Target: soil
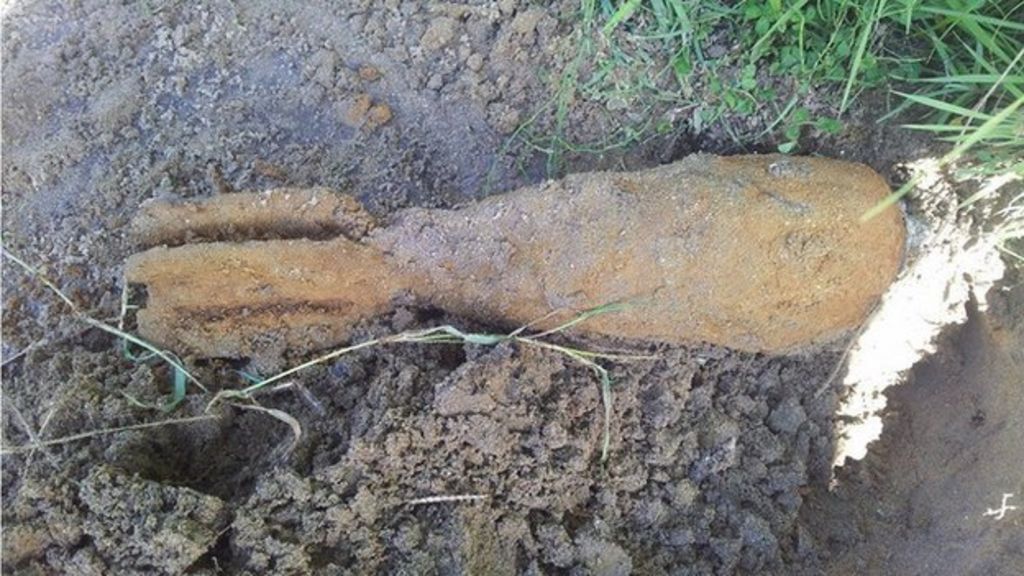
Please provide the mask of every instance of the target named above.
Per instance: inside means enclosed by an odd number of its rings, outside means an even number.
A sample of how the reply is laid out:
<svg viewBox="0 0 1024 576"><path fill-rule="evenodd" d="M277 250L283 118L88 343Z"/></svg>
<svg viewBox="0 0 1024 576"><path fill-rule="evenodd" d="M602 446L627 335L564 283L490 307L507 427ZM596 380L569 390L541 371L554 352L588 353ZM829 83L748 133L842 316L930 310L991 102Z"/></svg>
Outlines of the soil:
<svg viewBox="0 0 1024 576"><path fill-rule="evenodd" d="M765 355L706 344L672 345L567 336L572 345L640 350L657 360L609 364L613 383L611 455L600 460L604 417L599 384L588 369L557 353L515 346L404 345L361 351L307 371L257 398L263 407L292 415L302 434L265 412L225 405L208 418L89 437L3 456L3 569L22 574L492 573L639 574L1011 572L1021 555L1020 508L986 516L1006 492L1020 506L1020 431L1022 322L1020 284L1007 284L991 312L947 332L939 353L893 392L885 435L865 462L842 469L837 490L829 492L843 343L824 343L790 355ZM550 98L552 85L575 53L575 1L541 6L519 0L463 5L404 1L294 4L53 2L25 0L3 7L3 224L5 248L38 266L93 318L118 321L124 262L137 248L129 223L149 198L181 200L240 190L320 186L353 195L380 220L408 208L447 208L548 179L546 158L510 135ZM115 338L80 323L51 293L3 260L3 432L5 449L101 429L203 415L209 396L193 392L171 415L141 408L124 395L156 403L172 376L163 365L130 361ZM867 163L891 182L903 177L899 164L929 154L926 144L874 119L880 108L864 100L846 137L807 141L805 150ZM677 117L672 131L625 149L567 155L559 162L566 172L653 167L695 152L740 152L727 137ZM401 305L352 327L352 340L449 322L466 330L495 331L503 327L440 309ZM187 356L183 360L205 382L231 389L261 366ZM574 139L607 132L606 116L588 105L572 108L565 123ZM550 109L535 124L540 130L558 121ZM769 113L745 121L763 130Z"/></svg>
<svg viewBox="0 0 1024 576"><path fill-rule="evenodd" d="M831 565L835 574L1019 574L1024 561L1024 473L1024 431L1020 424L1024 376L1024 287L1018 270L1006 281L1011 288L996 289L990 294L991 312L980 314L975 301L970 304L967 324L946 330L939 343L939 352L914 367L904 384L888 391L889 406L881 439L871 447L865 460L843 467L833 493L820 488L807 499L800 516L834 557ZM1004 504L1017 507L999 513Z"/></svg>

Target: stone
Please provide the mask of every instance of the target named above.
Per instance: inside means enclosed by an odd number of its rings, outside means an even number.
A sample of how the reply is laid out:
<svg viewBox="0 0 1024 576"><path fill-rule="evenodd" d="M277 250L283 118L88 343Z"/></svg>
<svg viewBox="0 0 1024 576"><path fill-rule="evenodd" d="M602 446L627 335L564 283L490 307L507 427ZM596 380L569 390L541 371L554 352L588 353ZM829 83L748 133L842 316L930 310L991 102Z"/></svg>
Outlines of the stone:
<svg viewBox="0 0 1024 576"><path fill-rule="evenodd" d="M375 103L369 94L364 93L355 97L346 110L344 116L344 123L354 128L360 128L369 131L388 123L392 117L391 109L387 104Z"/></svg>
<svg viewBox="0 0 1024 576"><path fill-rule="evenodd" d="M367 65L359 68L358 73L359 79L365 82L377 82L382 76L381 72L374 66Z"/></svg>

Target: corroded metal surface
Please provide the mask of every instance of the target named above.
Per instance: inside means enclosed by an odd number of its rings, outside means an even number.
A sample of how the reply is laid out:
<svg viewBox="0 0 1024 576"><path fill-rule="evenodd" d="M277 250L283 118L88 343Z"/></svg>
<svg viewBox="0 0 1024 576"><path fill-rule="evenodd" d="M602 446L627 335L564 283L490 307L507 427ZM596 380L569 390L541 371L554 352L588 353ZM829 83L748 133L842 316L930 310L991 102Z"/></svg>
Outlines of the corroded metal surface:
<svg viewBox="0 0 1024 576"><path fill-rule="evenodd" d="M179 205L151 203L144 210L145 226L136 226L140 244L151 247L173 238L200 242L182 246L150 248L128 260L128 281L147 285L149 301L138 317L142 334L166 346L212 356L247 356L261 342L298 350L321 348L344 341L355 321L383 312L397 296L488 322L515 327L557 310L581 310L623 300L635 304L622 312L597 316L578 328L584 332L678 343L707 342L744 350L784 352L833 338L860 323L900 269L905 232L902 216L895 208L863 224L858 217L890 192L883 179L866 166L833 160L776 156L719 157L696 154L673 164L639 172L582 174L500 195L456 210L405 209L388 223L374 228L370 219L349 233L338 223L336 237L305 233L296 220L304 205L340 206L341 222L363 222L361 211L346 197L329 193L277 195L272 211L267 209L266 193L218 196L185 210ZM179 215L184 211L201 211L204 233Z"/></svg>

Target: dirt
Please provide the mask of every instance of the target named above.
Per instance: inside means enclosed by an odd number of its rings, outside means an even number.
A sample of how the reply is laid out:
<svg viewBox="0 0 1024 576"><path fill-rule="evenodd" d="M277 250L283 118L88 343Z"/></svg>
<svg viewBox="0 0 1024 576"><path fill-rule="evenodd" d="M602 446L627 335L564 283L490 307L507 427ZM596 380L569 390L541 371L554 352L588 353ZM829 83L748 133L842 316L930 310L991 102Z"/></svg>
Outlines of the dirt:
<svg viewBox="0 0 1024 576"><path fill-rule="evenodd" d="M781 353L836 339L859 326L894 278L902 263L905 229L898 208L864 224L857 219L890 192L884 181L867 167L843 162L773 155L721 157L694 155L672 164L640 172L588 173L496 196L452 210L407 209L367 233L361 212L342 197L323 191L219 195L201 203L148 204L135 226L146 245L188 237L197 241L184 247L157 247L133 256L126 265L126 282L144 285L148 299L138 313L140 334L163 347L209 357L253 357L259 346L301 354L342 344L356 322L379 314L396 299L445 310L478 320L517 327L548 317L535 330L548 330L567 320L565 315L615 303L628 303L626 311L598 316L579 326L580 333L675 343L707 342L740 350ZM330 240L308 241L335 228L343 235ZM253 242L249 233L286 239ZM236 242L199 243L203 238L231 238Z"/></svg>
<svg viewBox="0 0 1024 576"><path fill-rule="evenodd" d="M844 352L842 343L821 344L791 355L764 355L705 344L676 345L566 336L574 345L640 350L658 360L609 364L614 384L611 456L599 458L604 420L599 386L591 372L562 355L504 344L497 347L409 345L364 351L314 369L257 398L263 406L292 414L303 430L296 445L290 427L264 413L225 405L207 419L93 436L3 455L3 569L16 574L225 573L694 573L884 573L891 564L909 574L1011 569L1020 554L1019 510L989 518L1004 491L1021 499L1019 427L1011 416L1020 399L1019 322L975 319L961 333L951 332L930 378L914 377L879 446L890 447L840 477L839 492L828 492L840 382L832 375ZM40 268L93 317L117 322L125 261L136 249L129 223L148 199L183 201L246 190L323 187L353 195L380 221L408 208L449 208L547 179L549 159L510 135L550 99L553 85L574 55L577 3L427 4L409 1L292 4L48 2L23 0L3 7L3 246ZM140 408L123 395L158 403L172 378L165 366L128 360L115 338L79 323L51 293L3 260L3 430L5 450L85 432L203 415L210 396L192 392L172 414ZM921 141L873 120L880 109L869 102L853 113L853 129L841 139L812 140L805 150L866 163L892 182L905 176L897 165L930 153ZM695 129L690 118L675 116L672 131L625 149L562 157L564 172L654 167L695 152L739 152L727 137ZM483 332L506 327L433 308L402 306L352 327L352 340L445 323ZM241 386L258 365L186 356L183 360L204 381L225 388ZM574 139L608 132L607 117L590 106L571 109L565 123ZM926 440L921 462L900 423L913 409ZM945 378L940 358L967 358L961 379ZM1020 318L1019 300L1008 299L995 317ZM534 123L539 131L557 121L550 109ZM961 444L940 434L947 422ZM966 534L970 550L950 544ZM943 481L949 462L963 466Z"/></svg>
<svg viewBox="0 0 1024 576"><path fill-rule="evenodd" d="M791 395L769 384L764 360L709 358L702 368L676 352L667 361L615 373L616 388L614 456L606 466L598 464L600 417L598 392L589 374L547 354L502 347L481 354L432 383L407 374L409 366L382 381L371 377L369 387L346 392L356 399L346 422L333 424L344 439L327 456L319 449L308 475L284 469L261 480L239 512L231 539L232 558L254 572L292 566L299 572L354 567L371 572L520 573L572 568L601 573L672 572L688 565L699 571L719 566L780 567L785 556L796 554L791 542L778 542L775 533L793 531L791 514L809 459L826 453L812 419L804 416L789 430L787 440L762 445L753 439L776 436L762 421L767 397ZM468 494L484 496L481 503L407 504L413 498ZM747 381L726 395L713 392L713 383L735 379ZM793 373L811 372L813 363L796 361L786 367ZM761 475L764 483L751 487L748 475ZM296 509L291 503L298 497L307 503ZM721 351L705 350L709 356L721 356Z"/></svg>
<svg viewBox="0 0 1024 576"><path fill-rule="evenodd" d="M1019 574L1024 561L1024 495L1024 431L1019 424L1024 382L1024 289L1018 269L1005 285L990 294L992 313L979 314L977 301L970 303L968 323L945 331L935 355L918 364L909 374L906 384L889 390L883 437L870 448L866 459L843 468L832 494L821 487L810 496L800 515L825 549L833 553L833 574Z"/></svg>
<svg viewBox="0 0 1024 576"><path fill-rule="evenodd" d="M778 360L711 347L692 349L658 348L659 360L614 368L613 454L606 465L599 459L603 415L599 390L590 372L559 355L507 345L493 349L420 347L362 354L313 371L303 379L303 390L275 394L272 405L300 417L306 433L297 448L281 457L290 440L287 428L261 415L236 414L223 423L134 433L112 445L99 439L91 449L77 447L61 461L89 462L99 448L127 483L210 499L197 511L182 503L170 509L159 504L170 496L129 498L116 489L106 502L83 501L83 494L109 494L71 476L29 473L20 485L19 505L5 520L38 537L6 541L21 565L71 566L75 552L118 572L136 570L143 562L162 570L196 561L193 548L204 545L213 550L192 567L196 572L218 566L231 572L330 573L344 568L367 572L515 573L573 568L606 573L734 570L780 569L816 559L805 546L801 549L794 521L808 477L827 477L830 452L828 429L831 398L814 399L819 375L838 359L836 354ZM140 554L110 554L108 539L118 524L151 517L157 526L179 526L188 545L170 549L158 541ZM217 444L209 427L233 437L250 459L208 475L201 455ZM386 322L366 328L371 333L386 333L421 321L401 310ZM482 494L482 502L411 505L417 497ZM59 542L52 533L55 519L85 528ZM232 508L230 528L218 539L216 509ZM246 435L243 428L255 425L272 429L260 439Z"/></svg>

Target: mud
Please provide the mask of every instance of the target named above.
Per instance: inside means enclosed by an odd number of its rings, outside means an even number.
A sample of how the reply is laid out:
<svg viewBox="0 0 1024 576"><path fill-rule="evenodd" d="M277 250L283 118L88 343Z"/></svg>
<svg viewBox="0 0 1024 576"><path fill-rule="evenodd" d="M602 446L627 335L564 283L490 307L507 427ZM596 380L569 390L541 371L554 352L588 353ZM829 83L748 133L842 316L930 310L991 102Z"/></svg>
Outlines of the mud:
<svg viewBox="0 0 1024 576"><path fill-rule="evenodd" d="M657 361L613 365L612 453L606 465L598 457L603 420L599 389L590 372L557 354L518 349L413 345L363 352L308 372L257 398L263 406L286 411L301 423L304 435L295 447L289 427L262 413L226 407L209 420L110 433L2 455L3 571L18 574L486 573L492 568L523 573L844 574L854 565L868 574L896 555L911 574L919 562L936 573L1015 566L1017 525L971 522L970 549L956 546L958 501L996 508L1006 478L1020 477L1014 452L1020 380L974 370L944 381L946 391L1004 390L985 397L985 422L954 461L938 447L947 437L933 433L927 479L939 479L947 461L959 463L956 480L914 499L917 470L897 467L914 459L918 435L899 432L900 413L889 414L891 455L865 468L868 480L890 471L900 486L871 481L855 498L827 492L838 383L830 378L842 351L826 344L789 356L768 356L705 345L656 345L568 335L567 343L589 347L630 348L659 356ZM650 168L698 152L730 153L772 150L772 141L742 149L727 132L762 133L779 113L767 108L709 130L697 126L698 110L635 109L671 126L665 134L625 147L551 157L512 135L524 123L540 134L561 123L570 142L592 141L613 132L634 108L609 110L603 102L575 102L560 121L550 98L579 44L577 2L449 4L412 1L191 3L17 0L3 6L3 245L40 268L92 317L117 322L125 261L137 248L130 224L148 200L186 202L238 190L329 188L356 197L379 223L405 208L448 208L573 172ZM80 433L201 415L210 397L192 393L173 414L141 409L122 394L157 404L170 388L166 367L130 361L115 338L77 323L51 294L3 261L3 450ZM899 164L935 152L892 122L877 123L880 101L849 110L850 131L838 138L804 138L805 151L867 163L893 185L904 177ZM401 303L391 314L355 324L352 340L445 323L479 332L509 328ZM184 356L189 368L214 387L238 388L259 366ZM914 414L940 432L947 421L967 431L955 408L964 398L951 392ZM364 234L333 217L296 217L294 231L310 237ZM207 241L247 234L261 241L281 239L257 219L232 231L210 230ZM929 513L878 518L878 505L899 501ZM966 338L944 343L950 362L935 371L955 374ZM922 402L932 390L921 380L909 402ZM412 505L410 500L442 496L439 503Z"/></svg>
<svg viewBox="0 0 1024 576"><path fill-rule="evenodd" d="M168 348L203 356L252 357L255 345L301 353L340 344L357 321L374 316L399 299L514 328L550 316L553 311L582 311L613 303L632 304L623 312L595 317L578 327L584 333L675 343L707 342L742 350L781 353L834 339L859 326L900 269L905 234L900 211L894 208L867 223L858 218L890 192L885 182L866 166L820 159L775 156L715 157L696 155L666 166L640 172L583 174L501 195L454 210L412 209L398 212L387 225L376 227L362 244L350 240L219 243L153 249L135 256L126 264L126 281L146 286L148 300L138 314L141 335ZM324 191L303 193L280 191L268 194L219 196L201 203L149 205L134 227L146 245L184 238L247 239L247 231L286 237L349 227L363 233L369 226L348 201ZM542 331L565 321L564 315L535 326Z"/></svg>

